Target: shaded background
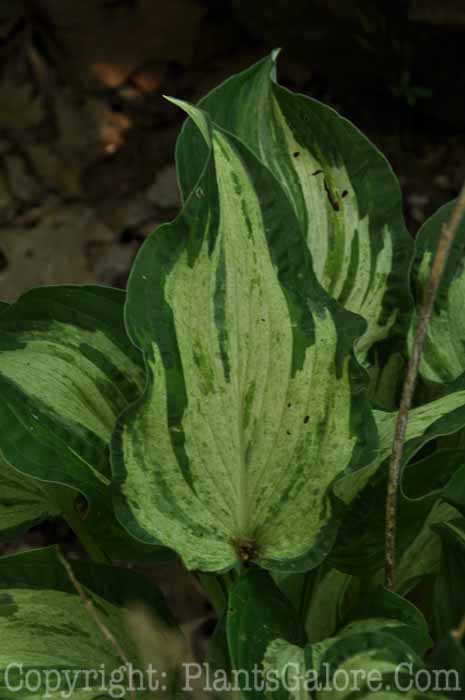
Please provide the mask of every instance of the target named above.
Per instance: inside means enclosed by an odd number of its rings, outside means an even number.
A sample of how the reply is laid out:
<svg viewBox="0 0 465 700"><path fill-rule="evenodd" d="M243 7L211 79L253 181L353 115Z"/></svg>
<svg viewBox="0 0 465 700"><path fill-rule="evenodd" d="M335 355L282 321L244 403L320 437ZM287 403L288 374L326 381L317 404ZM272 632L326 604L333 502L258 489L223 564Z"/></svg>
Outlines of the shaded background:
<svg viewBox="0 0 465 700"><path fill-rule="evenodd" d="M0 299L12 300L29 287L41 284L92 282L124 286L133 257L145 237L160 223L174 217L180 204L173 162L174 143L184 116L161 97L164 93L194 101L231 74L246 67L276 46L284 47L278 64L282 84L331 104L361 128L387 156L401 181L407 222L412 236L427 216L455 195L465 175L465 74L463 70L465 35L465 2L461 0L407 0L392 3L369 0L35 0L0 0ZM211 612L194 579L174 564L149 572L166 591L169 602L190 637L199 658L213 624ZM19 546L35 546L65 540L71 553L77 544L62 522L34 529Z"/></svg>

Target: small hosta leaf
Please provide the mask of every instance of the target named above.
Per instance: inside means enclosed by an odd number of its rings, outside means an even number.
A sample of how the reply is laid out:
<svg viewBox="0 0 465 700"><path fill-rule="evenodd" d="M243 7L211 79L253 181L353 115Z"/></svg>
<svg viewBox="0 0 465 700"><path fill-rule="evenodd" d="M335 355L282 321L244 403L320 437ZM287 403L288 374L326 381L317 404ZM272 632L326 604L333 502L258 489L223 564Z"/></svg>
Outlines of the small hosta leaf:
<svg viewBox="0 0 465 700"><path fill-rule="evenodd" d="M396 700L402 698L417 700L435 697L445 697L423 693L420 684L425 679L415 674L427 673L420 655L431 646L426 622L423 616L412 604L398 596L383 589L370 592L370 599L361 600L359 608L353 610L353 618L334 636L309 644L303 650L287 639L276 638L267 647L263 662L270 679L276 676L281 680L282 690L289 691L281 697L298 698L305 697L305 693L316 700L360 698L366 700Z"/></svg>
<svg viewBox="0 0 465 700"><path fill-rule="evenodd" d="M228 80L209 94L199 104L219 126L239 136L271 170L283 186L302 227L304 237L311 252L316 277L324 288L346 308L362 316L367 322L366 331L357 342L359 356L363 358L374 343L393 333L395 327L403 326L410 312L408 274L413 244L403 221L400 189L397 179L385 158L351 123L329 107L305 96L292 93L278 85L275 80L276 51L271 56ZM191 193L199 176L202 160L197 155L205 148L192 123L187 122L177 145L177 161L181 188L185 199Z"/></svg>
<svg viewBox="0 0 465 700"><path fill-rule="evenodd" d="M401 591L405 592L404 586L415 578L418 571L425 567L427 572L437 559L436 537L429 527L430 523L448 516L454 509L442 502L447 490L447 482L463 463L465 451L440 450L425 458L406 466L403 471L402 486L398 496L397 517L398 524L397 547L399 562L398 582ZM332 563L344 571L364 576L369 571L381 570L384 566L385 552L385 531L384 512L387 487L387 471L386 464L358 495L346 514L331 556ZM418 488L412 490L412 483Z"/></svg>
<svg viewBox="0 0 465 700"><path fill-rule="evenodd" d="M304 631L290 603L278 588L268 573L260 570L250 570L238 579L230 591L226 624L228 645L233 670L244 669L251 677L254 667L260 667L268 646L274 639L279 638L295 645L301 644L304 638ZM262 692L244 679L242 690L243 696L252 700L262 698Z"/></svg>
<svg viewBox="0 0 465 700"><path fill-rule="evenodd" d="M355 460L359 467L365 458L363 452L375 438L369 407L360 391L363 385L352 353L353 341L363 329L363 320L342 310L323 291L312 274L310 258L290 204L274 177L239 140L206 122L201 111L194 116L212 143L201 179L176 221L160 228L145 242L133 269L128 288L127 321L132 340L143 350L150 377L143 399L124 414L115 437L113 458L121 491L117 503L120 520L139 539L162 543L176 550L189 568L217 571L234 566L238 560L255 560L268 567L309 568L318 564L331 548L336 522L327 493L330 484Z"/></svg>
<svg viewBox="0 0 465 700"><path fill-rule="evenodd" d="M404 468L401 492L399 496L399 548L409 550L442 493L452 475L461 467L461 450L440 450L417 463L405 466L423 446L439 437L452 434L462 429L465 424L465 379L461 378L447 388L447 392L440 398L411 410L407 429L405 447L402 461ZM352 474L345 475L335 482L333 489L336 496L349 507L344 519L331 557L335 566L350 573L361 573L365 570L378 568L384 560L384 510L387 481L386 469L393 442L397 412L373 411L378 429L379 444L376 456L372 463ZM418 484L413 496L411 489L404 493L405 482ZM408 560L405 560L406 569L403 575L404 582L410 578ZM425 543L432 540L426 529ZM424 553L415 561L420 562ZM434 546L430 551L434 557Z"/></svg>
<svg viewBox="0 0 465 700"><path fill-rule="evenodd" d="M423 679L418 675L425 667L420 657L404 642L378 626L378 630L341 633L340 636L317 645L312 645L306 652L308 666L318 672L320 686L315 694L316 700L348 700L354 698L366 700L439 700L445 700L446 695L433 693L423 692L420 684ZM416 687L417 677L419 681Z"/></svg>
<svg viewBox="0 0 465 700"><path fill-rule="evenodd" d="M461 430L465 424L465 376L448 388L446 393L440 398L417 407L410 411L406 434L405 447L403 457L403 464L407 463L423 445L440 436L449 435ZM373 412L378 431L379 443L375 458L369 465L353 474L346 475L335 483L334 490L337 496L347 504L352 502L389 457L391 453L397 417L397 412L377 411Z"/></svg>
<svg viewBox="0 0 465 700"><path fill-rule="evenodd" d="M455 381L465 370L465 317L463 312L465 299L465 272L464 265L465 243L465 221L461 220L446 265L443 277L440 284L432 317L428 325L420 367L421 376L430 381L444 383ZM455 202L453 201L442 207L429 219L424 223L416 238L416 252L413 270L413 278L417 307L421 304L424 288L429 279L433 260L443 226L449 219ZM411 348L417 318L413 316L409 339Z"/></svg>
<svg viewBox="0 0 465 700"><path fill-rule="evenodd" d="M287 692L281 691L280 697L287 698L294 700L308 700L309 696L308 692L305 686L306 666L305 657L305 650L297 645L289 643L282 639L275 639L267 647L262 663L265 675L274 676ZM266 693L266 697L275 697L270 693Z"/></svg>

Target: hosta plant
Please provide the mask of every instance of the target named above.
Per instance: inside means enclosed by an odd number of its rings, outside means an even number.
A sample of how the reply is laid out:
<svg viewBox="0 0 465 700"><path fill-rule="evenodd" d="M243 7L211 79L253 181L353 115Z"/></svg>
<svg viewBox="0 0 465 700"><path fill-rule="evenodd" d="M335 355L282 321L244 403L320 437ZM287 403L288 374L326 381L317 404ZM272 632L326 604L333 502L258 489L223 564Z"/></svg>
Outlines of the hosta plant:
<svg viewBox="0 0 465 700"><path fill-rule="evenodd" d="M275 78L275 53L215 89L197 105L171 99L188 116L177 143L176 158L183 208L175 220L158 228L144 243L134 263L126 292L95 286L59 286L31 290L14 303L0 306L0 538L9 543L47 519L65 518L88 553L88 561L66 561L58 546L0 558L0 697L146 698L188 692L191 671L181 634L159 591L141 575L120 566L121 562L150 565L176 557L199 578L219 617L202 676L208 690L220 697L371 698L381 700L463 697L465 682L462 618L465 613L465 275L464 271L465 223L459 227L430 321L416 397L407 428L397 508L397 590L383 586L385 495L402 379L442 227L450 215L452 202L426 222L414 243L404 224L399 184L387 161L353 125L328 106L280 87ZM149 662L164 683L149 688ZM135 688L130 668L141 671Z"/></svg>

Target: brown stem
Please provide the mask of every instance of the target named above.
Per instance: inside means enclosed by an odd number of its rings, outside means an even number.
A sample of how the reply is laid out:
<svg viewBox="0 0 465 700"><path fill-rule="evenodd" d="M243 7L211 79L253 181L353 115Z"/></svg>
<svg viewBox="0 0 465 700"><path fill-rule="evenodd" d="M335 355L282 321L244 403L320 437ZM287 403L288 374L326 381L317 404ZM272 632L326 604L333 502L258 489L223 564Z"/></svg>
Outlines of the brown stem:
<svg viewBox="0 0 465 700"><path fill-rule="evenodd" d="M400 470L410 409L412 402L427 327L431 317L438 289L452 244L465 211L465 184L464 184L454 206L449 221L443 225L429 279L424 291L422 303L419 312L417 325L411 354L408 364L395 429L392 453L389 468L389 475L386 506L385 567L385 580L386 586L390 591L395 589L396 557L397 499L400 479Z"/></svg>

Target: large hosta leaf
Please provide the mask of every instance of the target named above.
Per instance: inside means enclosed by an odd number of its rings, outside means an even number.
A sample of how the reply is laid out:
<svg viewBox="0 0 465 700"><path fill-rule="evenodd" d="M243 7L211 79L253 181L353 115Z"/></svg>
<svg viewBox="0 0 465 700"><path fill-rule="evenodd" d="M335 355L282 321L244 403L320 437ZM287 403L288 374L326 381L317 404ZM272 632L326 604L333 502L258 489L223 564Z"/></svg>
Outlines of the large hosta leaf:
<svg viewBox="0 0 465 700"><path fill-rule="evenodd" d="M122 697L129 698L127 674L119 672L117 681L116 671L124 664L114 645L104 636L76 591L54 550L50 548L28 552L0 559L0 635L3 643L0 652L0 696L5 699L18 697L33 700L45 697L55 698L72 697L76 700L99 698ZM112 635L135 670L143 668L134 641L129 633L126 622L127 607L137 602L145 605L164 632L176 629L161 595L151 582L128 570L80 562L73 562L74 573L94 605L100 620ZM136 696L147 700L154 695L143 691ZM152 664L161 674L160 659L154 658ZM35 680L29 684L25 681L28 677Z"/></svg>
<svg viewBox="0 0 465 700"><path fill-rule="evenodd" d="M123 322L124 292L104 287L69 287L38 288L24 295L0 315L0 449L8 463L23 473L41 480L75 488L92 500L94 496L104 492L110 481L108 446L112 429L119 413L143 391L144 376L140 355L127 339Z"/></svg>
<svg viewBox="0 0 465 700"><path fill-rule="evenodd" d="M464 312L465 290L465 271L464 266L465 244L465 220L461 220L447 262L436 300L433 315L428 325L421 361L420 372L425 379L436 382L451 382L465 372L465 317ZM443 226L449 219L455 202L450 202L439 209L421 228L416 239L416 254L413 269L414 283L417 306L421 303L424 289L430 275L432 263ZM413 317L410 335L410 345L413 340L413 334L416 319Z"/></svg>
<svg viewBox="0 0 465 700"><path fill-rule="evenodd" d="M167 544L180 554L188 567L219 571L232 566L240 559L253 559L268 567L314 567L328 552L334 537L335 519L327 492L329 485L352 463L362 465L362 451L372 439L373 427L352 353L353 341L363 329L363 320L343 310L325 295L315 279L299 223L277 181L240 141L208 123L202 113L189 107L211 149L201 178L176 222L159 228L147 241L138 256L129 281L127 323L133 341L143 349L150 376L144 398L124 414L115 437L114 460L121 492L117 502L120 520L140 539Z"/></svg>
<svg viewBox="0 0 465 700"><path fill-rule="evenodd" d="M166 558L167 552L145 547L131 538L116 520L113 512L110 484L109 445L111 433L118 414L142 392L145 381L141 355L128 341L123 322L124 293L118 290L91 286L63 286L37 289L27 293L14 304L2 310L0 324L0 449L5 456L0 463L0 537L10 539L49 516L64 515L86 546L93 546L91 540L98 539L100 547L107 555L136 561ZM85 496L91 508L74 508L80 492Z"/></svg>
<svg viewBox="0 0 465 700"><path fill-rule="evenodd" d="M237 135L256 153L278 178L286 192L303 229L303 233L311 253L316 276L324 288L346 308L363 316L367 322L367 330L357 344L359 355L363 358L372 344L388 336L409 314L408 273L413 245L403 221L400 189L396 178L385 158L352 124L329 107L305 96L292 93L275 83L275 53L228 80L201 101L200 106L209 113L215 123ZM179 139L177 150L177 162L181 189L185 198L195 188L202 162L198 154L206 149L192 122L187 122Z"/></svg>

